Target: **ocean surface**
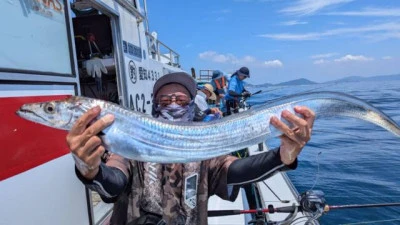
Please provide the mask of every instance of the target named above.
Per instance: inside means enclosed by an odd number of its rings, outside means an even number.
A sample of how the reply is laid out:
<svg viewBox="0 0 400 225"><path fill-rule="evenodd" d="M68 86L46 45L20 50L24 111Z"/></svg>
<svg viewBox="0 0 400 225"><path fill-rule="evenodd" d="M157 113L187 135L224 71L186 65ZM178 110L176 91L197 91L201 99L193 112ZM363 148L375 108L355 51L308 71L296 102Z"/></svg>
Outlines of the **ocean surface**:
<svg viewBox="0 0 400 225"><path fill-rule="evenodd" d="M312 137L299 157L299 167L295 170L287 173L300 194L310 189L321 190L325 193L326 204L331 205L360 204L387 203L400 202L400 139L389 132L373 124L361 120L343 117L321 118L315 121ZM400 81L392 81L368 82L367 81L354 83L315 84L311 85L272 87L253 87L249 88L252 93L262 90L260 94L252 96L248 101L252 105L260 104L269 100L292 94L314 91L332 91L343 92L358 97L378 108L400 125ZM321 223L325 225L354 224L400 224L400 206L398 207L388 207L333 210L322 216ZM266 143L271 147L279 146L279 139Z"/></svg>

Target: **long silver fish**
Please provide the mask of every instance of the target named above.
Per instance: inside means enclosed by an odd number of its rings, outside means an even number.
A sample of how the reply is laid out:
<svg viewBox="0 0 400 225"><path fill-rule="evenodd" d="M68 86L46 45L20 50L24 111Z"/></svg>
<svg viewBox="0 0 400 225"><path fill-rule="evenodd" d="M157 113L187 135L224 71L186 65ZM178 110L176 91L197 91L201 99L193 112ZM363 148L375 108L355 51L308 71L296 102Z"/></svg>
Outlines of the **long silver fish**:
<svg viewBox="0 0 400 225"><path fill-rule="evenodd" d="M272 101L267 104L258 106L244 112L210 122L189 122L181 123L160 121L142 113L128 110L118 105L100 100L74 96L64 100L39 103L25 104L17 111L18 115L26 119L55 128L69 130L80 116L89 109L97 105L102 108L101 116L111 113L115 115L115 120L112 125L104 130L102 138L108 150L130 159L153 162L166 163L181 163L204 160L229 153L280 135L281 133L270 124L271 115L280 118L281 113L284 109L294 112L293 107L297 105L307 106L315 112L317 117L326 116L343 116L352 117L368 121L382 127L400 138L400 129L396 122L371 105L357 98L342 93L328 92L316 92L290 96Z"/></svg>

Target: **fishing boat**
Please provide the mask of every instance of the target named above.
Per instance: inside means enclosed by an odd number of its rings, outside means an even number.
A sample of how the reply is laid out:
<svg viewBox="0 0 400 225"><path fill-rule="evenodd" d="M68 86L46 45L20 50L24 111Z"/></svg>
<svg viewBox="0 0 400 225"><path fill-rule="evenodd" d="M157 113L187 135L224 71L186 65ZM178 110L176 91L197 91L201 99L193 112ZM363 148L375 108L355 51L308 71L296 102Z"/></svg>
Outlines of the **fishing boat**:
<svg viewBox="0 0 400 225"><path fill-rule="evenodd" d="M150 32L148 24L146 0L54 0L48 1L26 0L24 1L0 1L0 10L3 20L9 21L2 39L2 52L0 56L0 114L2 118L1 134L0 140L3 145L0 166L0 186L1 224L108 224L113 205L102 202L95 193L85 188L75 176L73 160L65 143L65 132L55 130L26 121L16 116L15 112L22 104L64 98L70 95L79 95L106 100L143 113L151 114L152 88L156 80L168 73L182 71L178 53L159 40L156 32ZM258 208L278 207L299 205L299 195L285 173L278 173L269 179L252 185L254 193L246 194L243 189L235 202L227 202L213 196L209 202L209 209L214 211L251 209L249 203ZM293 209L294 213L257 213L209 217L209 224L248 224L251 220L259 222L262 216L267 216L266 221L283 221L296 220L296 224L305 224L309 216ZM248 147L250 154L256 154L269 150L265 144Z"/></svg>

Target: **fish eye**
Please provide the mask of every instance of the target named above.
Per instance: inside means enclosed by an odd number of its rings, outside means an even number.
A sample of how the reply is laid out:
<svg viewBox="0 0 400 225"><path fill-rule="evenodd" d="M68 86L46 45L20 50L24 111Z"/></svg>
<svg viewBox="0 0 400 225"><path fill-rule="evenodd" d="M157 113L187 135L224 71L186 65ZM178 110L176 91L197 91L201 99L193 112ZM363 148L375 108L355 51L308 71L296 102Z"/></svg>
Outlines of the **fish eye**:
<svg viewBox="0 0 400 225"><path fill-rule="evenodd" d="M52 103L48 103L44 106L44 110L47 114L48 113L52 114L55 113L55 105Z"/></svg>

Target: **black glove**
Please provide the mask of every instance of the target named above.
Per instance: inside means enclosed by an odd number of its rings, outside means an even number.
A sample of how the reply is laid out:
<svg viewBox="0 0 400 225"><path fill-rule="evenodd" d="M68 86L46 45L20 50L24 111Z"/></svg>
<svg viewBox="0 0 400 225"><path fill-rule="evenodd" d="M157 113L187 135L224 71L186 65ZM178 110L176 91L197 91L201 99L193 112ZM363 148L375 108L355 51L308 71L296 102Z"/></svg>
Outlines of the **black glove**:
<svg viewBox="0 0 400 225"><path fill-rule="evenodd" d="M246 98L251 96L251 93L246 91L245 90L242 94L242 96Z"/></svg>

